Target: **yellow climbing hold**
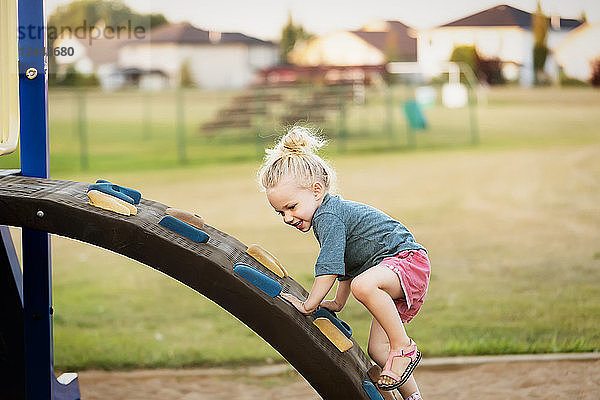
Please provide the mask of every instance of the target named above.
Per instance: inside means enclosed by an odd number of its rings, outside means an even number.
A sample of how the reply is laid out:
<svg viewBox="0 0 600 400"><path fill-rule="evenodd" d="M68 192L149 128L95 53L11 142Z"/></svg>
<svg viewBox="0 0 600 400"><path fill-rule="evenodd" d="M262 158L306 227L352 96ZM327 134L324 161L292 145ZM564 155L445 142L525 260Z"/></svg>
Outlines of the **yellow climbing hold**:
<svg viewBox="0 0 600 400"><path fill-rule="evenodd" d="M128 216L137 214L137 208L133 205L129 203L117 198L101 192L96 190L91 190L87 193L89 200L89 204L99 208L115 212L119 214Z"/></svg>
<svg viewBox="0 0 600 400"><path fill-rule="evenodd" d="M328 318L318 317L313 322L330 341L342 352L349 350L353 345L352 341L345 336Z"/></svg>
<svg viewBox="0 0 600 400"><path fill-rule="evenodd" d="M278 276L282 278L289 276L286 270L276 257L266 250L260 246L256 244L251 244L246 251L247 255L248 254L259 262Z"/></svg>
<svg viewBox="0 0 600 400"><path fill-rule="evenodd" d="M198 215L188 211L174 208L168 208L165 210L165 214L170 215L194 227L199 229L203 229L204 225L204 221L202 217Z"/></svg>

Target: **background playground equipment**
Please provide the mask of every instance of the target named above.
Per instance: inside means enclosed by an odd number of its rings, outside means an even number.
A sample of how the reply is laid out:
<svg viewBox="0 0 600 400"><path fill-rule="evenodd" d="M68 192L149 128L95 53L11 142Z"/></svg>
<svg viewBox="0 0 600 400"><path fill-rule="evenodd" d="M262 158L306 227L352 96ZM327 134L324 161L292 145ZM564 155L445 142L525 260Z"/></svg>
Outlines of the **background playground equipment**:
<svg viewBox="0 0 600 400"><path fill-rule="evenodd" d="M426 129L427 125L425 118L422 112L421 105L430 106L435 100L435 93L432 86L426 86L414 87L420 82L425 80L425 75L434 76L441 74L448 74L448 82L443 83L440 94L443 106L450 109L458 109L467 106L469 111L468 123L471 137L470 142L474 145L479 144L479 131L476 110L479 98L483 96L480 83L471 69L466 63L448 62L439 64L432 69L426 70L419 62L392 62L387 65L387 69L390 74L397 75L406 79L412 89L409 94L405 96L403 108L407 123L407 140L410 147L416 147L415 131ZM425 95L421 97L418 89Z"/></svg>
<svg viewBox="0 0 600 400"><path fill-rule="evenodd" d="M419 103L414 100L410 100L405 102L403 106L404 112L406 116L407 121L407 125L410 130L425 130L427 127L427 123L424 116Z"/></svg>
<svg viewBox="0 0 600 400"><path fill-rule="evenodd" d="M280 87L251 88L235 91L208 91L197 89L168 90L159 92L128 91L106 92L92 88L65 89L52 87L49 94L50 107L49 122L52 133L52 172L70 174L87 170L102 174L111 171L220 163L236 161L253 161L263 156L263 150L285 131L285 123L274 117L277 113L296 114L291 120L319 128L331 143L326 152L333 153L463 147L472 145L469 108L449 109L441 104L441 84L430 84L436 95L436 101L427 107L420 105L427 120L427 132L413 137L407 133L407 120L402 106L412 96L413 86L398 78L395 82L364 87L365 102L355 103L351 97L336 100L336 91L354 91L351 87L328 89L334 94L327 97L328 105L309 108L292 106L296 101L306 103L323 90L318 87L303 85ZM238 97L253 96L257 91L265 94L252 101L271 102L268 108L273 110L272 114L255 118L246 127L224 127L205 133L199 131L201 125L209 121ZM1 165L7 168L18 163L17 155L12 154L2 160ZM323 123L319 122L318 113L326 115ZM277 96L290 100L274 101Z"/></svg>

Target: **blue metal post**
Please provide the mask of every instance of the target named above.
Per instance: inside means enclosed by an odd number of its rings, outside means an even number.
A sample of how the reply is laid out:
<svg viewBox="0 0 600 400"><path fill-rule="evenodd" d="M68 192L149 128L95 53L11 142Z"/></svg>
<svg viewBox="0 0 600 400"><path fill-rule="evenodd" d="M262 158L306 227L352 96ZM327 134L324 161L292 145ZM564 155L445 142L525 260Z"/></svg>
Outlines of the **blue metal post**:
<svg viewBox="0 0 600 400"><path fill-rule="evenodd" d="M47 70L45 0L19 0L19 69L20 123L21 169L23 175L44 178L48 178L48 163ZM25 360L25 371L26 399L53 399L52 382L54 378L53 365L52 310L51 305L52 293L50 253L50 239L47 233L24 228L22 234ZM45 210L41 210L40 216L32 216L38 219Z"/></svg>

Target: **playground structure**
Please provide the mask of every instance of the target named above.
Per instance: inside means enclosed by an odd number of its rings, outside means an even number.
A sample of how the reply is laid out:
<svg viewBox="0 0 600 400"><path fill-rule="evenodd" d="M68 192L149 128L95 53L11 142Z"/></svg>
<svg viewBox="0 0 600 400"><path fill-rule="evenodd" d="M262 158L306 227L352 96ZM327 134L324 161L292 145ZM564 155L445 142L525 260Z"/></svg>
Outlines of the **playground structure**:
<svg viewBox="0 0 600 400"><path fill-rule="evenodd" d="M89 185L85 183L53 180L12 175L0 178L0 202L3 206L0 212L0 223L56 234L100 246L139 261L181 282L214 301L254 330L277 350L304 376L323 398L369 399L362 387L371 363L355 341L350 339L352 347L346 351L340 351L313 322L321 316L304 316L276 294L263 291L260 284L254 284L234 271L234 264L242 263L260 272L281 286L281 290L304 298L308 293L289 276L279 276L247 253L248 246L207 224L202 228L210 237L207 243L196 242L159 224L168 206L151 200L142 199L136 216L127 216L90 206L86 193ZM18 326L3 324L3 337L9 329L15 337ZM18 303L13 293L12 304ZM49 398L38 394L36 398Z"/></svg>
<svg viewBox="0 0 600 400"><path fill-rule="evenodd" d="M353 339L348 325L325 312L304 316L278 295L282 291L306 298L307 292L281 268L269 268L269 263L278 264L275 260L258 256L255 246L248 246L207 224L203 224L202 231L171 216L163 223L168 206L142 197L138 199L134 215L122 214L90 205L88 190L102 187L122 188L107 182L96 184L48 179L47 61L43 51L27 52L18 51L18 95L3 82L15 82L13 69L2 67L2 110L1 121L11 118L12 124L2 125L2 137L11 138L5 153L14 150L20 130L21 169L0 171L0 299L4 310L0 327L0 372L4 378L0 398L73 400L81 398L76 374L70 373L55 379L53 363L53 323L50 234L56 234L96 245L139 261L177 280L217 303L256 332L285 357L324 399L381 399L380 395L370 381L367 372L372 363ZM1 61L9 61L17 55L17 48L46 49L44 4L43 0L14 0L2 3L2 27L33 26L36 33L18 37L18 47L5 45L6 41L17 40L16 34L0 36ZM22 270L7 226L22 227ZM16 21L18 8L18 24L4 24L9 20ZM205 233L194 238L189 233Z"/></svg>
<svg viewBox="0 0 600 400"><path fill-rule="evenodd" d="M340 85L327 87L312 87L308 90L301 90L295 95L286 92L285 86L281 88L273 87L271 92L268 87L256 87L248 94L243 93L233 98L210 120L202 124L199 130L201 135L208 136L225 132L229 127L251 131L262 125L285 126L302 121L322 125L328 122L338 122L347 102L352 101L354 89L352 85Z"/></svg>
<svg viewBox="0 0 600 400"><path fill-rule="evenodd" d="M424 65L418 62L390 62L386 67L388 72L393 75L429 78L448 73L448 82L443 85L441 93L442 97L442 102L446 108L455 109L468 105L469 111L469 119L470 141L473 146L479 143L479 130L476 109L478 103L484 101L484 94L480 83L471 68L464 62L448 62L430 65ZM404 103L404 111L407 122L408 143L411 148L415 146L414 131L426 128L426 122L420 108L418 99L412 99ZM420 89L431 89L426 86L417 88L416 92ZM461 78L468 84L465 85L461 82Z"/></svg>

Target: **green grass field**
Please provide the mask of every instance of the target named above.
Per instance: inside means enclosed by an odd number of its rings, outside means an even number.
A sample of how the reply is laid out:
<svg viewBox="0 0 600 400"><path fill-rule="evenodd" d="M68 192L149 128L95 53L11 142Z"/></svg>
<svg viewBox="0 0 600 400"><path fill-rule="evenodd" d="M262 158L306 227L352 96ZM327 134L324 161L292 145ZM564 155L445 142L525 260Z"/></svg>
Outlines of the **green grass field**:
<svg viewBox="0 0 600 400"><path fill-rule="evenodd" d="M176 92L152 93L87 91L84 96L73 92L54 89L49 96L51 176L69 176L80 171L109 172L173 168L182 167L179 152L182 141L185 145L185 166L197 166L258 160L265 145L272 143L285 129L279 123L266 120L250 130L221 132L213 138L199 132L201 124L209 120L239 92L228 91L222 92L185 91L182 95L182 118L177 113L178 96ZM599 92L590 88L571 89L547 88L532 91L515 88L489 90L476 113L481 148L490 148L540 146L574 143L594 143L597 139L594 124L598 123ZM408 96L409 89L399 86L391 91L395 106L389 106L386 92L380 89L369 89L365 105L348 105L345 114L345 140L339 137L340 120L335 112L330 112L328 122L321 126L324 134L332 139L327 152L333 155L343 152L348 154L408 151L408 135L400 102ZM438 105L424 110L429 126L429 130L417 133L415 141L418 150L445 150L471 147L470 115L468 109L450 110ZM18 151L0 159L0 168L10 168L19 166ZM183 140L179 135L177 120L182 120ZM81 165L82 154L87 156L87 170ZM296 97L304 94L302 90L291 93ZM79 118L81 111L85 122L80 125ZM81 140L80 131L85 132L85 141Z"/></svg>
<svg viewBox="0 0 600 400"><path fill-rule="evenodd" d="M553 88L528 91L512 88L490 90L487 103L479 111L481 145L474 147L457 137L454 144L442 145L423 131L417 151L383 149L367 152L368 146L338 155L333 142L330 155L339 175L341 194L346 198L371 204L402 220L428 249L434 270L428 297L420 315L406 327L426 356L544 352L594 351L600 349L600 184L600 92L589 89L562 90ZM57 369L172 367L278 361L281 357L264 341L222 309L186 287L145 266L99 248L53 236L55 328L55 361ZM142 190L144 197L197 212L211 224L248 244L259 243L279 257L295 279L310 288L318 244L311 233L303 235L283 225L255 184L255 143L233 145L223 151L241 150L251 158L224 164L198 159L178 168L175 155L148 153L148 142L137 146L143 131L127 129L135 137L123 138L116 130L126 116L107 114L105 124L115 131L106 137L126 144L114 149L107 143L103 151L90 157L90 172L78 172L76 144L63 142L72 132L56 132L52 144L53 178L88 181L101 177ZM353 299L340 315L352 325L357 342L366 345L371 315ZM432 117L445 111L433 109L429 119L443 125ZM96 138L99 148L104 146L101 136ZM202 150L196 142L199 158Z"/></svg>

